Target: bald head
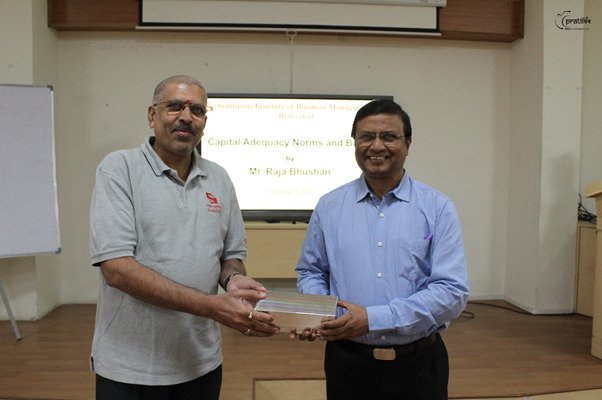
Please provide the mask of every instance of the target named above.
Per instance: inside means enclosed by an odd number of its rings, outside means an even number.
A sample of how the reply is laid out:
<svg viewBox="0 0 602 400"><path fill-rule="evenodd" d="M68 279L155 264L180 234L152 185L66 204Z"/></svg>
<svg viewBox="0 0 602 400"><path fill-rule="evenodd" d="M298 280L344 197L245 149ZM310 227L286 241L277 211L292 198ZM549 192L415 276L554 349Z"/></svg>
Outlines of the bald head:
<svg viewBox="0 0 602 400"><path fill-rule="evenodd" d="M187 75L176 75L167 78L161 81L156 87L153 96L153 104L163 101L163 94L167 85L174 84L178 85L183 84L190 86L198 86L206 95L206 91L199 81L192 77Z"/></svg>

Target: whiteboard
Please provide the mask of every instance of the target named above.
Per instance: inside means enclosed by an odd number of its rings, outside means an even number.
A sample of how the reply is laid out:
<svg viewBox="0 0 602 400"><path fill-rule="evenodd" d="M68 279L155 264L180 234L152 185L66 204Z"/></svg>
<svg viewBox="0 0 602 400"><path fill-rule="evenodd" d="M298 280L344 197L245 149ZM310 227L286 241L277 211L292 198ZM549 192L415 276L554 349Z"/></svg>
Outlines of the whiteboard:
<svg viewBox="0 0 602 400"><path fill-rule="evenodd" d="M54 125L53 92L52 87L12 85L0 85L0 257L11 257L60 252L60 246L54 142Z"/></svg>

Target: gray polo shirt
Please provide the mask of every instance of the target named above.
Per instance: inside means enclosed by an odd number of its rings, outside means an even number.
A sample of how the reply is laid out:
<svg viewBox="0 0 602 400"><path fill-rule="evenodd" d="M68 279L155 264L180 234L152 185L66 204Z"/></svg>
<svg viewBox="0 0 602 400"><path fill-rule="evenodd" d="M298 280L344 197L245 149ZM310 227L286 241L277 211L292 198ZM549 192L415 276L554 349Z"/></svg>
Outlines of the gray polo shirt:
<svg viewBox="0 0 602 400"><path fill-rule="evenodd" d="M243 260L246 256L246 242L242 218L232 183L225 170L217 164L203 159L194 151L194 162L187 181L181 181L175 171L166 166L151 147L152 137L138 148L111 153L98 165L91 209L91 258L93 265L118 257L133 256L137 261L174 281L209 294L217 293L222 260L237 258ZM106 284L101 273L101 279L92 352L92 369L101 376L121 382L149 385L171 385L191 380L210 372L222 363L220 325L212 320L161 308L138 300Z"/></svg>

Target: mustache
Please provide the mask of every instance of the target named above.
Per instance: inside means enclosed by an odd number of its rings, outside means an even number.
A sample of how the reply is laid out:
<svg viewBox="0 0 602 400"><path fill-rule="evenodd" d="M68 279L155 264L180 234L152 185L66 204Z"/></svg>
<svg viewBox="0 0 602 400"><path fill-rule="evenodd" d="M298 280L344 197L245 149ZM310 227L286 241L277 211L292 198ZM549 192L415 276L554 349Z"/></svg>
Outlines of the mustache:
<svg viewBox="0 0 602 400"><path fill-rule="evenodd" d="M173 126L171 131L180 131L192 133L194 135L198 134L198 129L191 125L193 124L188 124L180 122Z"/></svg>

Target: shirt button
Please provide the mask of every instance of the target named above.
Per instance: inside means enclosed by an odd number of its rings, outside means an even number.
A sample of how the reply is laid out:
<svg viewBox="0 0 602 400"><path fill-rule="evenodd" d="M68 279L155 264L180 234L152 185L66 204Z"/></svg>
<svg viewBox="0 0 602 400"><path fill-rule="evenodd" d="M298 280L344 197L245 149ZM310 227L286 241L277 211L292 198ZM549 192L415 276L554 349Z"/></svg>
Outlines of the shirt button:
<svg viewBox="0 0 602 400"><path fill-rule="evenodd" d="M383 274L380 272L378 274L377 272L377 277L380 278L381 278Z"/></svg>
<svg viewBox="0 0 602 400"><path fill-rule="evenodd" d="M385 334L384 336L383 334L381 337L381 340L385 340L386 338Z"/></svg>
<svg viewBox="0 0 602 400"><path fill-rule="evenodd" d="M383 246L383 242L379 242L377 243L378 247L382 247Z"/></svg>
<svg viewBox="0 0 602 400"><path fill-rule="evenodd" d="M380 213L379 216L380 218L384 218L384 213Z"/></svg>

